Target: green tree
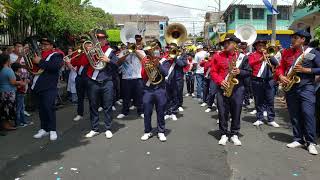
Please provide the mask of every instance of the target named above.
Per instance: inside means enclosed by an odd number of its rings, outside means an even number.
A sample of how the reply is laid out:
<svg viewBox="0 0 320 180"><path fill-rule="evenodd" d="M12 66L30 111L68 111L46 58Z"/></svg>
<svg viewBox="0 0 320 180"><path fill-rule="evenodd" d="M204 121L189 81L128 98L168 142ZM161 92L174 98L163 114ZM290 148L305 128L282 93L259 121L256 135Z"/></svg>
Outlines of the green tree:
<svg viewBox="0 0 320 180"><path fill-rule="evenodd" d="M12 7L8 12L7 22L12 41L18 40L22 40L28 36L36 34L42 35L43 34L47 34L53 37L59 37L66 33L77 35L95 28L106 28L113 27L114 22L112 16L106 13L100 8L93 7L90 2L90 0L7 0L8 4Z"/></svg>
<svg viewBox="0 0 320 180"><path fill-rule="evenodd" d="M309 7L310 10L312 10L316 7L320 7L320 0L303 0L301 4L303 7Z"/></svg>

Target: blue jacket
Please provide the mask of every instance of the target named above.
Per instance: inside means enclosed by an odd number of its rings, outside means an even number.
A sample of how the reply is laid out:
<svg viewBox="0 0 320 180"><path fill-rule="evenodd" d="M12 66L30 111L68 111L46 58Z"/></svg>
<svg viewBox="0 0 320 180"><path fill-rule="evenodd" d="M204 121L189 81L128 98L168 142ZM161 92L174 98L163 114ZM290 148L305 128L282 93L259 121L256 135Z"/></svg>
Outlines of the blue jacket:
<svg viewBox="0 0 320 180"><path fill-rule="evenodd" d="M40 74L38 80L37 80L33 90L35 93L39 93L43 91L55 89L57 89L57 86L59 78L59 71L63 64L63 55L58 53L53 54L48 61L42 60L40 61L39 66L40 68L44 70L43 73Z"/></svg>

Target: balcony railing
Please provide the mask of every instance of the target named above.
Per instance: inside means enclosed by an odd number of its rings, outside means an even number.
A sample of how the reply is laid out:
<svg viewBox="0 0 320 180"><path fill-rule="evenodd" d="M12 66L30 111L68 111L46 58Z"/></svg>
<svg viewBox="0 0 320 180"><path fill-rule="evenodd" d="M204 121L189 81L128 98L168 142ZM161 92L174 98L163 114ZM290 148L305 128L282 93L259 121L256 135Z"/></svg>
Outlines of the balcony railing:
<svg viewBox="0 0 320 180"><path fill-rule="evenodd" d="M250 20L241 20L243 21L232 22L231 24L227 24L227 29L229 30L236 29L236 27L246 24L250 24L254 26L257 30L271 30L271 23L268 24L267 21L258 21L260 22L253 21L251 24ZM289 26L289 22L285 21L278 21L277 24L276 29L279 30L288 30Z"/></svg>

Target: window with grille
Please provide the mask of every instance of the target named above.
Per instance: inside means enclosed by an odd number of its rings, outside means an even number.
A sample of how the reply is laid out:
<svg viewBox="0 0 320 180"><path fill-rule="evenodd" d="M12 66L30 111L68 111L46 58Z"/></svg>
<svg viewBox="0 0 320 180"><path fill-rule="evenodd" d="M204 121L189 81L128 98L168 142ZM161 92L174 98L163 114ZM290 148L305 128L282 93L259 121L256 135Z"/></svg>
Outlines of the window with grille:
<svg viewBox="0 0 320 180"><path fill-rule="evenodd" d="M279 7L276 9L280 12L279 13L277 17L279 20L289 20L289 11L290 13L289 7Z"/></svg>
<svg viewBox="0 0 320 180"><path fill-rule="evenodd" d="M253 17L253 19L264 19L264 9L262 8L254 8L256 9L252 9Z"/></svg>
<svg viewBox="0 0 320 180"><path fill-rule="evenodd" d="M250 9L246 7L239 7L238 10L239 10L238 19L250 19Z"/></svg>

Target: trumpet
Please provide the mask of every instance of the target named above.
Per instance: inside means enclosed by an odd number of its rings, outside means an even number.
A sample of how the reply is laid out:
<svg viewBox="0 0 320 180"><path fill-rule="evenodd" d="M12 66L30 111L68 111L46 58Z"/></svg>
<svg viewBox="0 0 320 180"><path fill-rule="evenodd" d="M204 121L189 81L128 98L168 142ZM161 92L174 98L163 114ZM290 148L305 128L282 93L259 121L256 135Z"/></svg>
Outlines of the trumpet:
<svg viewBox="0 0 320 180"><path fill-rule="evenodd" d="M63 60L68 63L72 61L72 60L77 58L82 54L85 52L81 49L78 49L74 51L70 54L64 57Z"/></svg>
<svg viewBox="0 0 320 180"><path fill-rule="evenodd" d="M271 69L272 72L276 71L275 70L275 68L272 64L270 60L270 57L273 57L276 53L275 47L274 46L270 46L268 47L266 48L268 49L263 49L263 51L266 51L268 55L267 57L265 54L266 53L263 53L263 57L267 64Z"/></svg>

